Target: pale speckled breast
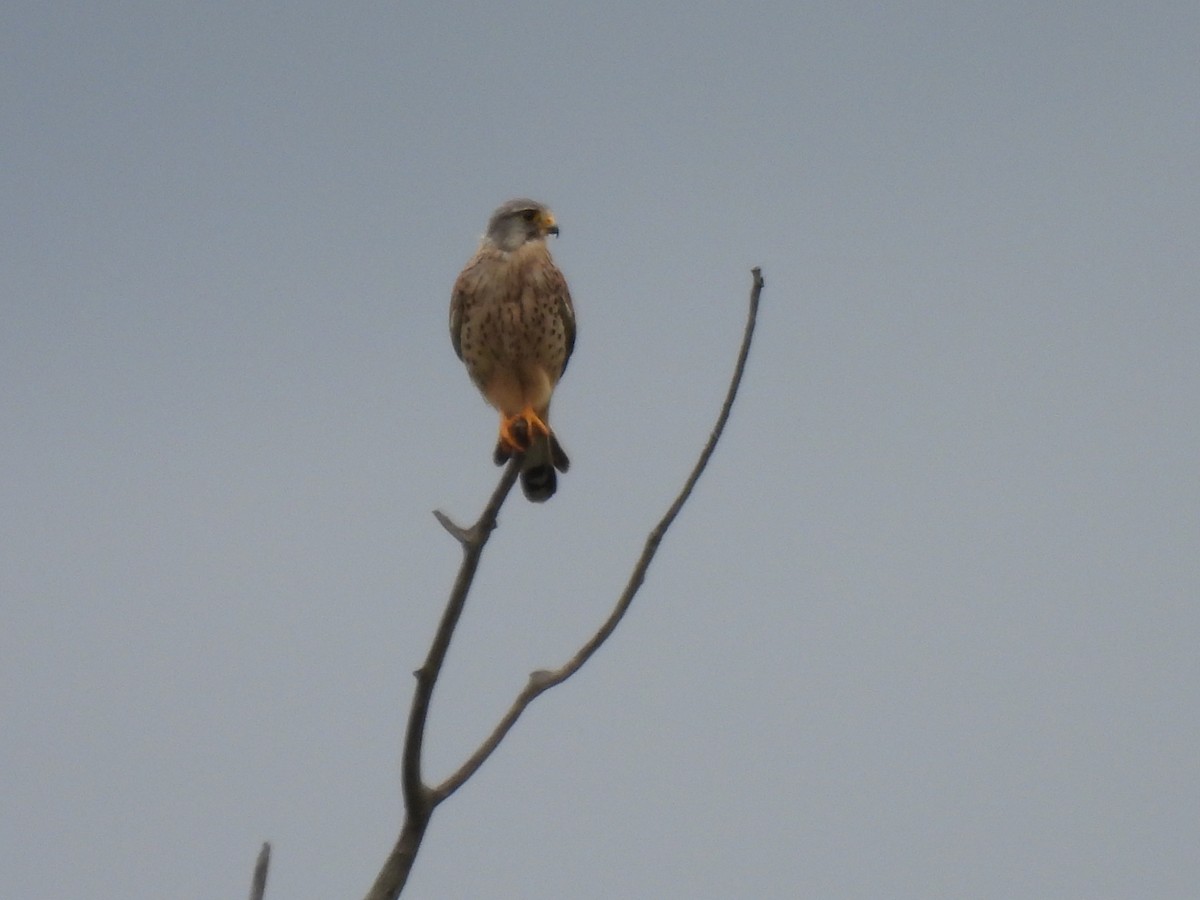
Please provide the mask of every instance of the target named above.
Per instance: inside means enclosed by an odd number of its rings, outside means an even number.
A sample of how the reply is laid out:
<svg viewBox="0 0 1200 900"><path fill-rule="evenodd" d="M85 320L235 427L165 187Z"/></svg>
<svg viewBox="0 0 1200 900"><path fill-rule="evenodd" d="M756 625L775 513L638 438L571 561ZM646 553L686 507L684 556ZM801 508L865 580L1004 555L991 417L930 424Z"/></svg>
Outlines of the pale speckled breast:
<svg viewBox="0 0 1200 900"><path fill-rule="evenodd" d="M553 383L557 382L566 361L567 351L566 325L561 312L561 294L562 276L554 266L544 245L530 244L505 257L498 255L480 260L464 298L461 344L463 359L473 380L482 386L498 371L525 382L528 367L535 366Z"/></svg>

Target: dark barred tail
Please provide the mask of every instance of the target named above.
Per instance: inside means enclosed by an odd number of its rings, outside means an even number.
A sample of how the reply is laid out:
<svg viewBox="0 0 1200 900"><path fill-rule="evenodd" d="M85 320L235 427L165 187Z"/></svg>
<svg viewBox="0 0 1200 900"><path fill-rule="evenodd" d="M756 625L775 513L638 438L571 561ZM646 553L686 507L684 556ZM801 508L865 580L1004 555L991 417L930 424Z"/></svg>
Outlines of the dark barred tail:
<svg viewBox="0 0 1200 900"><path fill-rule="evenodd" d="M538 503L546 501L557 491L557 477L553 466L546 464L523 468L520 476L522 489L527 499Z"/></svg>
<svg viewBox="0 0 1200 900"><path fill-rule="evenodd" d="M551 433L549 437L538 442L527 452L520 477L523 493L532 502L543 502L553 496L557 488L557 480L556 469L564 473L569 469L570 461L555 436Z"/></svg>

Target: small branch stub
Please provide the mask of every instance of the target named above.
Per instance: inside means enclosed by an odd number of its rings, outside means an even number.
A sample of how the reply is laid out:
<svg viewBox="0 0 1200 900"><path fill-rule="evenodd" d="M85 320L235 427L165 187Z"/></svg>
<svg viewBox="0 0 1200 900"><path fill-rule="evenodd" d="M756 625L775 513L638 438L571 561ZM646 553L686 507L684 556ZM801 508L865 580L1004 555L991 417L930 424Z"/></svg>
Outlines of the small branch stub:
<svg viewBox="0 0 1200 900"><path fill-rule="evenodd" d="M252 884L249 896L250 900L263 900L265 893L270 857L271 848L269 842L264 842L257 858L252 880Z"/></svg>
<svg viewBox="0 0 1200 900"><path fill-rule="evenodd" d="M447 515L440 510L434 510L433 514L437 520L449 534L455 538L459 543L464 545L470 543L472 538L468 531L463 529L452 521Z"/></svg>

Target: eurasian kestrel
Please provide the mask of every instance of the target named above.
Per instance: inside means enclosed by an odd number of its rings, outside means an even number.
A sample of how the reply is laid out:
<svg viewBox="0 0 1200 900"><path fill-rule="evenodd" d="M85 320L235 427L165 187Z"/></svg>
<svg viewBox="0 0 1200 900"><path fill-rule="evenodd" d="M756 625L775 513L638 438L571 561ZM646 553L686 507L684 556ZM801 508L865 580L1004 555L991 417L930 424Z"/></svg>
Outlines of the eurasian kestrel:
<svg viewBox="0 0 1200 900"><path fill-rule="evenodd" d="M521 484L527 499L541 503L556 493L556 470L566 473L570 462L548 424L550 398L566 367L575 343L575 316L566 281L552 259L546 243L547 235L560 233L555 218L547 206L528 199L513 199L499 207L492 215L478 251L455 281L450 308L450 332L454 349L486 400L500 412L499 438L492 458L499 466L514 456L521 457Z"/></svg>

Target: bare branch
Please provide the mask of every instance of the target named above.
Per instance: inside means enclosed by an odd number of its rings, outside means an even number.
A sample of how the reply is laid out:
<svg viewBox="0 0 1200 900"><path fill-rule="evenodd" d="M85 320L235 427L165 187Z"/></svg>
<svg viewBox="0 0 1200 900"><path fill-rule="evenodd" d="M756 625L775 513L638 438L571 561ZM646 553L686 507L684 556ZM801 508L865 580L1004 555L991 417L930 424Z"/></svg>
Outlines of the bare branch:
<svg viewBox="0 0 1200 900"><path fill-rule="evenodd" d="M431 808L420 822L410 814L406 814L400 835L365 900L395 900L404 888L428 824Z"/></svg>
<svg viewBox="0 0 1200 900"><path fill-rule="evenodd" d="M263 900L265 892L270 856L270 843L264 842L257 858L252 880L251 890L249 896L250 900Z"/></svg>
<svg viewBox="0 0 1200 900"><path fill-rule="evenodd" d="M752 282L747 319L739 353L725 399L709 438L685 484L665 514L648 536L641 554L622 593L608 618L574 656L558 669L535 671L493 731L459 769L431 791L431 802L435 806L447 798L471 777L494 751L523 712L537 696L566 680L579 670L610 636L626 613L642 583L649 566L666 532L674 521L706 467L726 425L743 376L755 328L760 297L764 284L760 268L752 269Z"/></svg>
<svg viewBox="0 0 1200 900"><path fill-rule="evenodd" d="M485 545L496 524L498 512L519 475L520 461L514 458L506 468L488 503L475 523L465 530L454 523L443 513L436 511L435 516L447 531L459 541L463 551L463 560L424 664L414 673L417 682L407 724L402 760L402 784L406 814L400 837L367 896L367 900L390 900L398 896L404 885L435 804L422 776L421 755L430 701L455 629L460 618Z"/></svg>
<svg viewBox="0 0 1200 900"><path fill-rule="evenodd" d="M516 458L508 465L482 514L474 524L464 529L439 510L433 513L441 525L460 543L463 551L462 563L424 664L414 673L417 683L407 725L402 760L402 782L406 816L398 840L365 900L395 900L403 890L434 808L465 783L489 757L533 699L573 675L610 636L627 611L666 532L676 518L704 470L722 434L743 376L756 321L759 301L764 284L760 269L754 268L748 316L734 373L714 428L683 488L650 534L625 588L608 618L574 656L558 669L535 671L494 730L457 771L434 789L423 783L421 751L431 697L475 575L484 546L496 525L497 515L519 474L520 464Z"/></svg>

